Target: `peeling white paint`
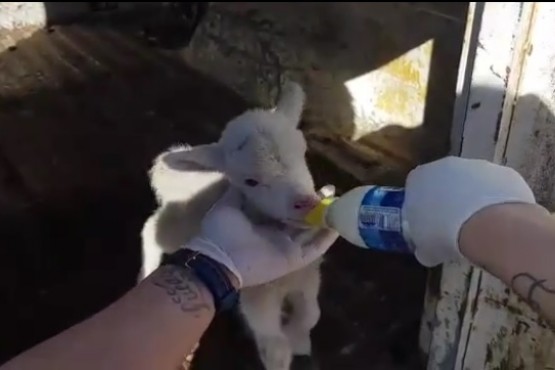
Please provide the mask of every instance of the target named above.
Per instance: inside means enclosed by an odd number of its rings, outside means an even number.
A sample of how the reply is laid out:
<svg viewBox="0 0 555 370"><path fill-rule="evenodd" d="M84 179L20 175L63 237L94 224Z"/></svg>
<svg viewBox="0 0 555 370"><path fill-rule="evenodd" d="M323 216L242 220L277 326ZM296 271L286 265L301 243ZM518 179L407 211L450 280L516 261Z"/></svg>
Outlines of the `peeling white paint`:
<svg viewBox="0 0 555 370"><path fill-rule="evenodd" d="M454 133L461 135L452 139L454 153L466 157L492 159L494 153L496 122L503 105L508 70L501 67L503 62L505 66L510 65L514 31L519 20L520 3L471 3L470 7L459 75L459 81L454 116ZM475 292L478 286L477 271L465 262L445 265L442 269L439 296L434 298L436 302L428 300L425 314L432 323L431 334L421 336L421 347L427 346L422 341L429 336L428 365L429 370L453 369L460 355L460 345L467 340L469 329L467 318L472 307L472 297L470 292ZM504 26L500 28L497 24L503 22Z"/></svg>
<svg viewBox="0 0 555 370"><path fill-rule="evenodd" d="M469 79L468 89L459 98L466 108L463 113L454 118L464 119L460 156L487 159L506 164L520 171L532 186L540 202L553 210L555 206L555 149L555 39L552 34L555 21L555 3L474 3L485 4L481 25L473 21L473 27L479 27L477 48L473 63L466 63L463 78ZM433 316L437 324L432 328L428 369L555 369L555 336L532 310L496 278L478 269L456 265L443 267L440 287L441 293ZM442 326L442 319L450 324Z"/></svg>
<svg viewBox="0 0 555 370"><path fill-rule="evenodd" d="M519 84L518 95L516 102L505 155L505 160L527 177L540 201L553 209L555 208L555 177L553 173L555 165L555 28L555 3L537 3L534 15L534 26L531 30L526 46L526 57Z"/></svg>
<svg viewBox="0 0 555 370"><path fill-rule="evenodd" d="M554 82L547 77L555 69L555 40L552 33L555 20L555 3L520 3L519 21L515 28L515 41L500 122L499 135L495 143L493 159L519 170L526 178L536 193L540 202L553 209L552 195L555 176L553 164L555 139L555 120L554 115L555 102L553 98ZM468 333L466 343L460 343L457 369L497 369L501 368L546 369L555 368L555 337L545 323L524 303L501 282L487 273L475 271L478 289L468 294L476 302L475 307L464 319L463 334ZM541 199L542 192L548 187L549 195Z"/></svg>

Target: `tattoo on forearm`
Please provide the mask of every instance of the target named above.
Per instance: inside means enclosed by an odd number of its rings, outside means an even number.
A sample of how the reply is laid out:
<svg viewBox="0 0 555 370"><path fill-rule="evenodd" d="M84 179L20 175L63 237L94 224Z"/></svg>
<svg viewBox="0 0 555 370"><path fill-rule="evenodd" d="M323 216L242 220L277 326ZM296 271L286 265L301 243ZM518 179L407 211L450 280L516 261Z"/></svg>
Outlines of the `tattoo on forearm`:
<svg viewBox="0 0 555 370"><path fill-rule="evenodd" d="M154 277L153 284L165 290L165 291L174 303L178 305L183 312L191 312L197 314L203 310L209 310L210 306L207 303L202 291L193 275L185 269L175 266L163 266L160 270Z"/></svg>
<svg viewBox="0 0 555 370"><path fill-rule="evenodd" d="M516 290L517 284L522 287L523 293L526 289L526 296L523 297L530 306L536 311L540 311L541 307L538 301L534 296L534 293L538 292L542 292L548 294L555 294L555 289L547 286L547 279L540 279L535 277L529 273L519 273L512 278L511 283L512 288Z"/></svg>

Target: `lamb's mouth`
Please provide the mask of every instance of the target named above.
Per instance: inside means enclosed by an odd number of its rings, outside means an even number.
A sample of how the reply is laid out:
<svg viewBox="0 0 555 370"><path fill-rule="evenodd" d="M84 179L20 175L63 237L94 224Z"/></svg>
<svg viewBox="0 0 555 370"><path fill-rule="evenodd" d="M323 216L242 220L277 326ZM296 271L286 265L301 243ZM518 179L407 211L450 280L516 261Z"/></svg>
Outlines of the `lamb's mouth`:
<svg viewBox="0 0 555 370"><path fill-rule="evenodd" d="M308 229L311 227L303 220L295 219L291 218L288 218L284 220L286 221L282 221L285 225L294 227L302 229Z"/></svg>

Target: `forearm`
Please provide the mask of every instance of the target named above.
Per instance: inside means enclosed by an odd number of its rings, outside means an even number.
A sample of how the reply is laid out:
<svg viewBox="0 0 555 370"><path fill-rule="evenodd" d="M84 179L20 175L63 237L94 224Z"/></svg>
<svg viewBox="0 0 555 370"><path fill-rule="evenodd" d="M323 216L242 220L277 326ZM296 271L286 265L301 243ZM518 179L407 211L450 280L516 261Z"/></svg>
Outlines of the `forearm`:
<svg viewBox="0 0 555 370"><path fill-rule="evenodd" d="M209 291L188 271L179 267L167 266L159 269L123 297L109 307L87 320L52 338L19 356L3 366L1 370L22 369L53 370L77 369L85 370L110 369L127 370L176 369L187 354L205 331L214 315L213 301Z"/></svg>
<svg viewBox="0 0 555 370"><path fill-rule="evenodd" d="M555 324L555 270L554 266L555 256L555 220L546 210L538 206L522 204L507 204L486 208L474 216L463 226L460 236L460 243L461 251L468 259L499 278L512 288L536 310L544 316L551 324Z"/></svg>

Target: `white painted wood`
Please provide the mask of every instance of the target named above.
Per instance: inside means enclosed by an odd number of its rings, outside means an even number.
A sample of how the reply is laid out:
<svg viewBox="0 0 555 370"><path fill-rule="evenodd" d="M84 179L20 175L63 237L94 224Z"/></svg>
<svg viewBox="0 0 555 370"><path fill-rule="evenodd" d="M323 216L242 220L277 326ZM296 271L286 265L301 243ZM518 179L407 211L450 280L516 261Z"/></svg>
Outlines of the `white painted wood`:
<svg viewBox="0 0 555 370"><path fill-rule="evenodd" d="M553 165L555 161L555 47L555 3L519 3L486 3L480 22L473 20L468 25L477 31L478 41L473 62L471 50L462 54L466 59L461 64L460 87L457 110L455 116L453 141L455 150L460 147L460 156L472 158L482 158L506 164L518 170L527 178L541 203L549 207L555 206L555 177ZM432 317L432 330L427 369L555 369L555 341L552 333L542 321L501 282L487 273L464 264L444 265L434 315L427 314L428 319ZM479 2L473 5L473 16L478 16Z"/></svg>
<svg viewBox="0 0 555 370"><path fill-rule="evenodd" d="M555 176L553 164L555 139L555 119L553 115L555 104L555 40L554 35L555 3L524 3L516 36L516 42L501 122L500 134L496 144L494 160L514 168L523 174L532 187L541 204L553 209L553 187ZM485 273L477 273L480 289L469 293L477 303L472 315L464 318L470 328L466 345L461 342L458 366L462 369L496 369L500 368L545 369L555 369L555 337L545 322L514 294L509 291L500 281Z"/></svg>
<svg viewBox="0 0 555 370"><path fill-rule="evenodd" d="M456 346L460 330L459 314L468 290L469 279L459 280L460 276L469 276L471 267L465 263L450 264L447 268L437 268L430 274L424 302L424 312L422 317L419 344L422 352L428 355L429 369L435 369L447 367L455 362ZM460 63L456 90L457 96L455 103L453 125L451 135L451 154L456 155L460 154L463 138L463 130L468 107L474 62L478 46L480 26L484 9L484 3L471 2L469 6Z"/></svg>
<svg viewBox="0 0 555 370"><path fill-rule="evenodd" d="M513 46L513 35L519 20L520 3L470 3L469 13L460 67L454 116L452 143L453 154L474 158L493 159L497 119L502 109L508 71L506 66L510 65ZM474 269L465 262L445 265L441 270L440 283L432 282L428 290L436 290L435 297L428 293L428 305L422 327L429 327L432 333L428 353L428 370L453 369L457 361L460 343L467 339L466 321L464 319L473 305L469 293L476 290L477 282ZM497 26L502 19L504 27ZM439 289L430 288L439 284ZM436 302L435 308L429 301Z"/></svg>

